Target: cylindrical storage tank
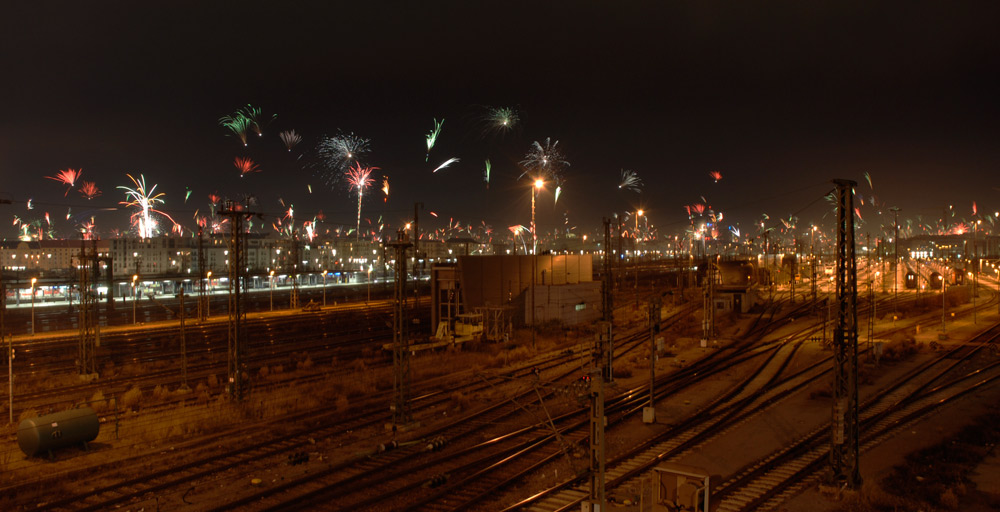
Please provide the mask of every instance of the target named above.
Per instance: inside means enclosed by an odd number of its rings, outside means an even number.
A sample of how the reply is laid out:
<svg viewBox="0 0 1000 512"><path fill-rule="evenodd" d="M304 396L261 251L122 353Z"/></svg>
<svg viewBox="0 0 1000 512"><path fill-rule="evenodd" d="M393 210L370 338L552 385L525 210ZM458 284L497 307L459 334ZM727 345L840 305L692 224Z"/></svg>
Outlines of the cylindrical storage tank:
<svg viewBox="0 0 1000 512"><path fill-rule="evenodd" d="M93 441L99 435L99 420L95 410L88 408L79 408L23 420L19 425L17 434L18 444L22 451L29 457L50 452L62 448Z"/></svg>

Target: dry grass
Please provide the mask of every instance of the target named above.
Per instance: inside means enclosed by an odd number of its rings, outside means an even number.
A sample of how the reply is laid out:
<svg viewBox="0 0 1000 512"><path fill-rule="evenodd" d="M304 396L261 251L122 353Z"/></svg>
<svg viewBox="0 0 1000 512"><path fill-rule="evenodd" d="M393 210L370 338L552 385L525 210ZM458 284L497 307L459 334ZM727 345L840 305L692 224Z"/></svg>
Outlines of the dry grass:
<svg viewBox="0 0 1000 512"><path fill-rule="evenodd" d="M840 510L847 512L882 512L902 510L951 510L972 509L980 510L995 509L1000 505L1000 499L987 494L969 491L974 486L968 475L994 450L994 446L1000 441L1000 413L990 413L977 418L961 431L935 445L908 455L904 463L895 466L885 478L873 485L866 485L862 492L845 501Z"/></svg>

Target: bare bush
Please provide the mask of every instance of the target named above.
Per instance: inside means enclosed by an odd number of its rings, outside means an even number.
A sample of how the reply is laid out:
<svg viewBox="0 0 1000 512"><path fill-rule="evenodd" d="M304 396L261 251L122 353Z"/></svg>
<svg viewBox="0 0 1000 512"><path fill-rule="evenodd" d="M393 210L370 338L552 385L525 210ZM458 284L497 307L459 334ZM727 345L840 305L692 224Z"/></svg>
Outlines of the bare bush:
<svg viewBox="0 0 1000 512"><path fill-rule="evenodd" d="M463 411L468 409L471 404L471 400L468 396L463 393L457 391L452 394L450 398L453 406L455 410L459 411Z"/></svg>
<svg viewBox="0 0 1000 512"><path fill-rule="evenodd" d="M107 410L108 406L107 402L101 390L97 390L91 397L89 401L90 406L94 411L99 413L103 412Z"/></svg>
<svg viewBox="0 0 1000 512"><path fill-rule="evenodd" d="M125 393L122 397L122 404L125 409L137 409L142 400L143 393L138 386L134 386Z"/></svg>

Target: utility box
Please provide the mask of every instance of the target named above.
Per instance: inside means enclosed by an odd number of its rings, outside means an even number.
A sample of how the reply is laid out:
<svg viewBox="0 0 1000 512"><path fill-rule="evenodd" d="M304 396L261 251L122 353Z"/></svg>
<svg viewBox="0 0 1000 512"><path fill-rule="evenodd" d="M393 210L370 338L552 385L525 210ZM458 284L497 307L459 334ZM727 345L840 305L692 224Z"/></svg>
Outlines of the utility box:
<svg viewBox="0 0 1000 512"><path fill-rule="evenodd" d="M653 407L647 406L643 408L643 423L647 424L656 423L655 412L655 408Z"/></svg>
<svg viewBox="0 0 1000 512"><path fill-rule="evenodd" d="M656 512L675 512L679 511L694 512L707 512L709 508L709 484L710 476L707 471L696 467L666 462L660 464L653 469L652 479L653 483L653 505L652 510Z"/></svg>

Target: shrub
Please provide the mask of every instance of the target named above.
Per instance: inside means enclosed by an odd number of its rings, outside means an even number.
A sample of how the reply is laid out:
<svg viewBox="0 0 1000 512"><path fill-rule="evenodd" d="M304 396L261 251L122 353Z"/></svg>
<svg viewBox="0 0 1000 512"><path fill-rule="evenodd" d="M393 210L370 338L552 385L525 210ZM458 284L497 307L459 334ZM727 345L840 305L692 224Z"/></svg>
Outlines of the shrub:
<svg viewBox="0 0 1000 512"><path fill-rule="evenodd" d="M463 393L457 391L452 394L450 398L455 410L459 411L463 411L469 408L471 404L470 398Z"/></svg>
<svg viewBox="0 0 1000 512"><path fill-rule="evenodd" d="M342 412L348 410L350 403L348 397L342 394L336 398L335 402L335 406L337 410Z"/></svg>
<svg viewBox="0 0 1000 512"><path fill-rule="evenodd" d="M100 413L108 409L108 404L102 392L103 391L98 390L91 396L90 401L90 407L96 412Z"/></svg>
<svg viewBox="0 0 1000 512"><path fill-rule="evenodd" d="M135 386L127 391L122 397L122 405L127 409L137 409L142 399L143 394L141 390L138 386Z"/></svg>

